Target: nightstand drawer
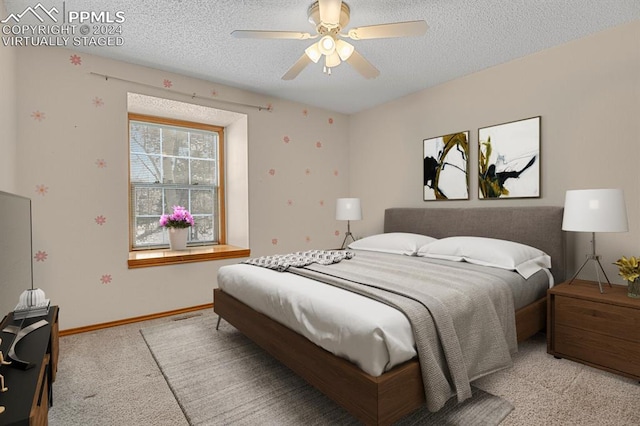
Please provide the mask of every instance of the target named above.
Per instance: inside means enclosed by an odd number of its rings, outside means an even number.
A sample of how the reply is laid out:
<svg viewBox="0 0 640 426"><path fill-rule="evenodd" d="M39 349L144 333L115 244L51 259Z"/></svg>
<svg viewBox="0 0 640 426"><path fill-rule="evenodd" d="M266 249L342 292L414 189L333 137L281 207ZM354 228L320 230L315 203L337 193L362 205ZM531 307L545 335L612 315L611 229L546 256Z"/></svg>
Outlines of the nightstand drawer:
<svg viewBox="0 0 640 426"><path fill-rule="evenodd" d="M640 310L604 303L599 303L591 301L556 295L554 302L555 306L554 311L556 327L566 326L615 338L640 343ZM558 339L555 340L558 345Z"/></svg>
<svg viewBox="0 0 640 426"><path fill-rule="evenodd" d="M640 343L626 340L582 329L556 324L554 331L553 341L555 352L565 357L597 366L606 366L611 370L640 377Z"/></svg>

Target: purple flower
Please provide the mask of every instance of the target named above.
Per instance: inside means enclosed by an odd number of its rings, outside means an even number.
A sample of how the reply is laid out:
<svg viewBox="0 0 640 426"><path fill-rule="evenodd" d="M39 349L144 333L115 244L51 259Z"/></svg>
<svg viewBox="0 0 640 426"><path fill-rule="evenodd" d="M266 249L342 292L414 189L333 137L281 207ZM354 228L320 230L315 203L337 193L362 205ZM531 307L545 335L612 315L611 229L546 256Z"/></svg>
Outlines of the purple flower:
<svg viewBox="0 0 640 426"><path fill-rule="evenodd" d="M173 206L173 214L169 215L163 214L158 224L163 227L176 228L186 228L194 225L194 220L191 214L184 207L180 206Z"/></svg>

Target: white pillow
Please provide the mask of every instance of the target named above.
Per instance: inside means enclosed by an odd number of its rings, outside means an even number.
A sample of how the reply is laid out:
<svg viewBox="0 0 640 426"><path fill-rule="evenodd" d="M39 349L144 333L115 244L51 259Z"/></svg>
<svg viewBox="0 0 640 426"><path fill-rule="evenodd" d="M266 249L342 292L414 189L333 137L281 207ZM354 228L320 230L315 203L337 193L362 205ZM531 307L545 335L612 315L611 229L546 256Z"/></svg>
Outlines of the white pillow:
<svg viewBox="0 0 640 426"><path fill-rule="evenodd" d="M419 248L423 247L436 240L435 238L418 234L396 232L394 233L387 233L374 235L360 239L348 245L349 249L373 251L414 256Z"/></svg>
<svg viewBox="0 0 640 426"><path fill-rule="evenodd" d="M541 250L519 243L497 239L478 237L448 237L436 241L422 247L418 251L417 256L456 261L464 261L475 264L517 271L522 276L526 279L543 268L551 268L551 258Z"/></svg>

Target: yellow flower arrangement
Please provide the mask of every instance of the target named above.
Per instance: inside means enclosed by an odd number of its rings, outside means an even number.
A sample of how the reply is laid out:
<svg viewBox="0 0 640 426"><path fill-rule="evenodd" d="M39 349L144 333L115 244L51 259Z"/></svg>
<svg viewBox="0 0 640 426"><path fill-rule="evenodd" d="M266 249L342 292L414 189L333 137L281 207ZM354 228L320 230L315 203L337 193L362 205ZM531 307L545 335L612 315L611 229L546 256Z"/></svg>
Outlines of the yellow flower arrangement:
<svg viewBox="0 0 640 426"><path fill-rule="evenodd" d="M640 256L636 258L635 256L628 258L623 256L622 258L613 263L619 267L619 275L627 281L632 282L636 281L640 276Z"/></svg>
<svg viewBox="0 0 640 426"><path fill-rule="evenodd" d="M640 256L638 257L633 256L629 258L623 257L613 263L619 267L619 275L627 281L628 281L628 296L634 298L640 298Z"/></svg>

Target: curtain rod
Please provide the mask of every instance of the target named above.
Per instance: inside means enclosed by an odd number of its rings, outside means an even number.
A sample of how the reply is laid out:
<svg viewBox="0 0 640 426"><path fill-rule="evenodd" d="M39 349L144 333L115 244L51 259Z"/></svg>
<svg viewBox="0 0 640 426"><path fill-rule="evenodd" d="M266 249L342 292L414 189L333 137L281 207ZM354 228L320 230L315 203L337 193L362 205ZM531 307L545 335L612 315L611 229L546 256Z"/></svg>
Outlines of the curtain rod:
<svg viewBox="0 0 640 426"><path fill-rule="evenodd" d="M231 104L238 106L248 107L258 109L258 111L265 110L271 112L271 107L249 104L215 98L200 96L195 93L190 93L178 91L167 88L154 86L149 84L139 82L122 78L94 72L88 72L92 75L103 78L107 81L110 79L131 83L154 89L160 89L169 92L189 97L192 99L198 99L216 102Z"/></svg>

